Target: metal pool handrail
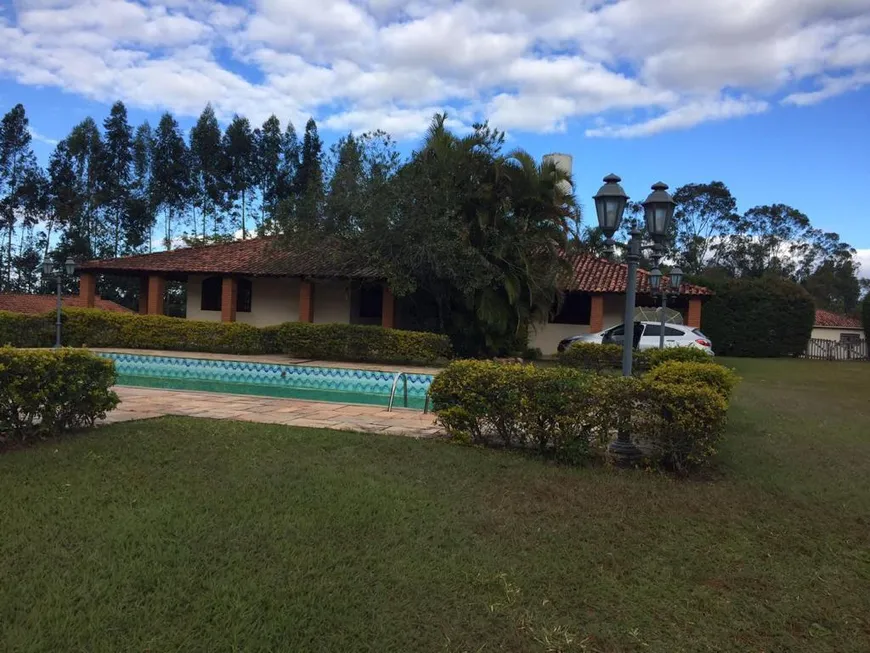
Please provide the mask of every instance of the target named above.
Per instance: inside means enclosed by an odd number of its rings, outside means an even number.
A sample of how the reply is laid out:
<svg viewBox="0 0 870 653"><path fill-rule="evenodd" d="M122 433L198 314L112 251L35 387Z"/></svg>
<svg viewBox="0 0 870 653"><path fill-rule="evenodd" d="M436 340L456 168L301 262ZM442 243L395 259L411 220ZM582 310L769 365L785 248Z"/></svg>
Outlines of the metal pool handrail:
<svg viewBox="0 0 870 653"><path fill-rule="evenodd" d="M389 413L392 409L399 379L404 377L404 407L408 408L408 387L407 372L400 372L395 375L392 386L387 410Z"/></svg>

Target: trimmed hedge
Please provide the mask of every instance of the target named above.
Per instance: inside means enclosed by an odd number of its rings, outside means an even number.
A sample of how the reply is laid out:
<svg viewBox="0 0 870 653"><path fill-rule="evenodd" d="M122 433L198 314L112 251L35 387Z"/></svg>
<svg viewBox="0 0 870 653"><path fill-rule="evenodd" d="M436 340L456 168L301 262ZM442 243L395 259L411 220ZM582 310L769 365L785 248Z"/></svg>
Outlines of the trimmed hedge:
<svg viewBox="0 0 870 653"><path fill-rule="evenodd" d="M621 369L623 352L623 346L615 344L602 344L582 342L576 342L557 355L559 363L566 366L579 368L599 372L610 369Z"/></svg>
<svg viewBox="0 0 870 653"><path fill-rule="evenodd" d="M730 369L722 365L705 362L690 362L668 361L657 366L646 375L646 380L653 382L660 382L675 385L702 385L710 388L720 393L726 400L730 399L733 390L739 380L738 376Z"/></svg>
<svg viewBox="0 0 870 653"><path fill-rule="evenodd" d="M23 440L33 436L57 435L64 431L91 425L117 406L119 399L110 388L115 382L114 363L85 351L69 349L49 350L15 349L3 346L0 350L0 439Z"/></svg>
<svg viewBox="0 0 870 653"><path fill-rule="evenodd" d="M267 332L274 338L274 345L280 353L295 357L360 361L431 364L451 358L452 350L448 336L432 333L387 329L377 326L341 324L318 324L289 322L272 328Z"/></svg>
<svg viewBox="0 0 870 653"><path fill-rule="evenodd" d="M733 387L731 373L720 366L707 363L668 363L663 372L641 378L599 374L567 367L546 367L467 360L454 362L435 378L430 388L433 407L439 421L453 439L462 443L537 451L560 462L576 464L605 457L607 447L621 429L627 429L646 452L648 464L684 474L705 464L714 453L724 430L728 403L722 387ZM671 371L675 365L692 365L691 378L671 379Z"/></svg>
<svg viewBox="0 0 870 653"><path fill-rule="evenodd" d="M812 297L803 287L793 282L777 278L733 279L717 286L715 295L705 305L702 317L702 330L714 343L717 353L724 356L767 357L798 356L805 351L812 332L815 316L815 309Z"/></svg>
<svg viewBox="0 0 870 653"><path fill-rule="evenodd" d="M162 316L111 312L93 309L66 309L63 313L63 344L75 347L110 347L243 354L285 354L296 357L354 361L409 363L434 363L450 358L452 352L447 336L429 333L405 331L364 325L288 323L272 327L258 328L248 324L198 321ZM9 344L19 347L48 347L54 343L54 313L37 316L0 312L0 345Z"/></svg>
<svg viewBox="0 0 870 653"><path fill-rule="evenodd" d="M598 372L621 369L622 363L622 346L615 344L602 344L577 342L572 345L558 355L558 362L563 365ZM673 361L706 363L713 362L712 357L703 350L692 347L671 347L663 349L657 349L635 350L633 360L633 371L638 372L650 370L666 362Z"/></svg>

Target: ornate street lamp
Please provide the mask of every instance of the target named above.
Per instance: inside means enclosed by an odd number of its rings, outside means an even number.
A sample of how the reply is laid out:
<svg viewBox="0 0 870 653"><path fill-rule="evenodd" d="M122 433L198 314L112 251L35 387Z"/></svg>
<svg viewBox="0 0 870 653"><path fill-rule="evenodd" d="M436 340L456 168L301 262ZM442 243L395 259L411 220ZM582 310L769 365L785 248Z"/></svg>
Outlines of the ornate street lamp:
<svg viewBox="0 0 870 653"><path fill-rule="evenodd" d="M679 294L682 283L683 272L678 266L672 269L669 276L670 282L666 290L661 284L663 276L658 267L654 268L649 274L649 281L653 296L660 291L661 297L660 330L659 348L664 349L666 321L667 296L670 294L675 296Z"/></svg>
<svg viewBox="0 0 870 653"><path fill-rule="evenodd" d="M63 266L56 265L53 261L46 259L43 264L43 273L45 278L54 275L56 279L57 292L56 313L56 339L55 348L61 347L62 311L62 279L64 271L67 276L72 276L75 271L75 261L70 257L65 262Z"/></svg>
<svg viewBox="0 0 870 653"><path fill-rule="evenodd" d="M628 197L619 183L622 179L614 174L610 174L603 178L604 184L594 197L599 226L606 237L605 244L608 254L612 254L614 245L613 237L621 222L628 199Z"/></svg>
<svg viewBox="0 0 870 653"><path fill-rule="evenodd" d="M630 376L632 372L634 318L636 299L636 279L642 250L642 232L635 226L631 232L626 255L627 270L625 307L623 329L623 353L622 368L623 376ZM676 204L667 192L668 186L660 181L652 186L652 192L643 204L646 231L655 243L653 254L657 261L664 255L664 248ZM621 179L613 173L603 178L604 184L594 197L599 226L606 237L607 254L612 254L614 244L613 237L621 222L628 198L619 183ZM611 444L610 451L625 460L636 459L640 454L639 449L634 445L628 432L620 431L616 440ZM658 286L663 275L657 269L652 272L658 275L656 281L651 274L650 282Z"/></svg>

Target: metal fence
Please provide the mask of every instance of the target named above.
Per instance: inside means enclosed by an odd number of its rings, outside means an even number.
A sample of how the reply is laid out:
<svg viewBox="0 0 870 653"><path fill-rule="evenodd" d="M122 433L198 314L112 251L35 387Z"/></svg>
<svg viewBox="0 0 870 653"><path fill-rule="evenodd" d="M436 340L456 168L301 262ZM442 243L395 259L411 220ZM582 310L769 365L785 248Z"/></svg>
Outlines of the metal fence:
<svg viewBox="0 0 870 653"><path fill-rule="evenodd" d="M838 361L861 360L868 360L868 350L867 341L863 340L858 343L844 343L832 340L818 339L810 339L803 357L809 359Z"/></svg>

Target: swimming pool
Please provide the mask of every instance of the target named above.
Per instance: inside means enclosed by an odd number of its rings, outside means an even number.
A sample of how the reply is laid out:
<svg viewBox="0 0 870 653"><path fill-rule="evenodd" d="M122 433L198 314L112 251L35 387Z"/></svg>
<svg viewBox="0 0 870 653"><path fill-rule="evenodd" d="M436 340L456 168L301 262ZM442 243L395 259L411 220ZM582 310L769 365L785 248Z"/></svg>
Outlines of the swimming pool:
<svg viewBox="0 0 870 653"><path fill-rule="evenodd" d="M391 390L396 377L396 372L339 368L161 356L108 352L99 352L99 355L114 360L119 384L123 385L217 392L387 406ZM394 407L404 407L404 379L407 379L408 408L423 409L427 392L433 375L405 373L398 383L394 403Z"/></svg>

